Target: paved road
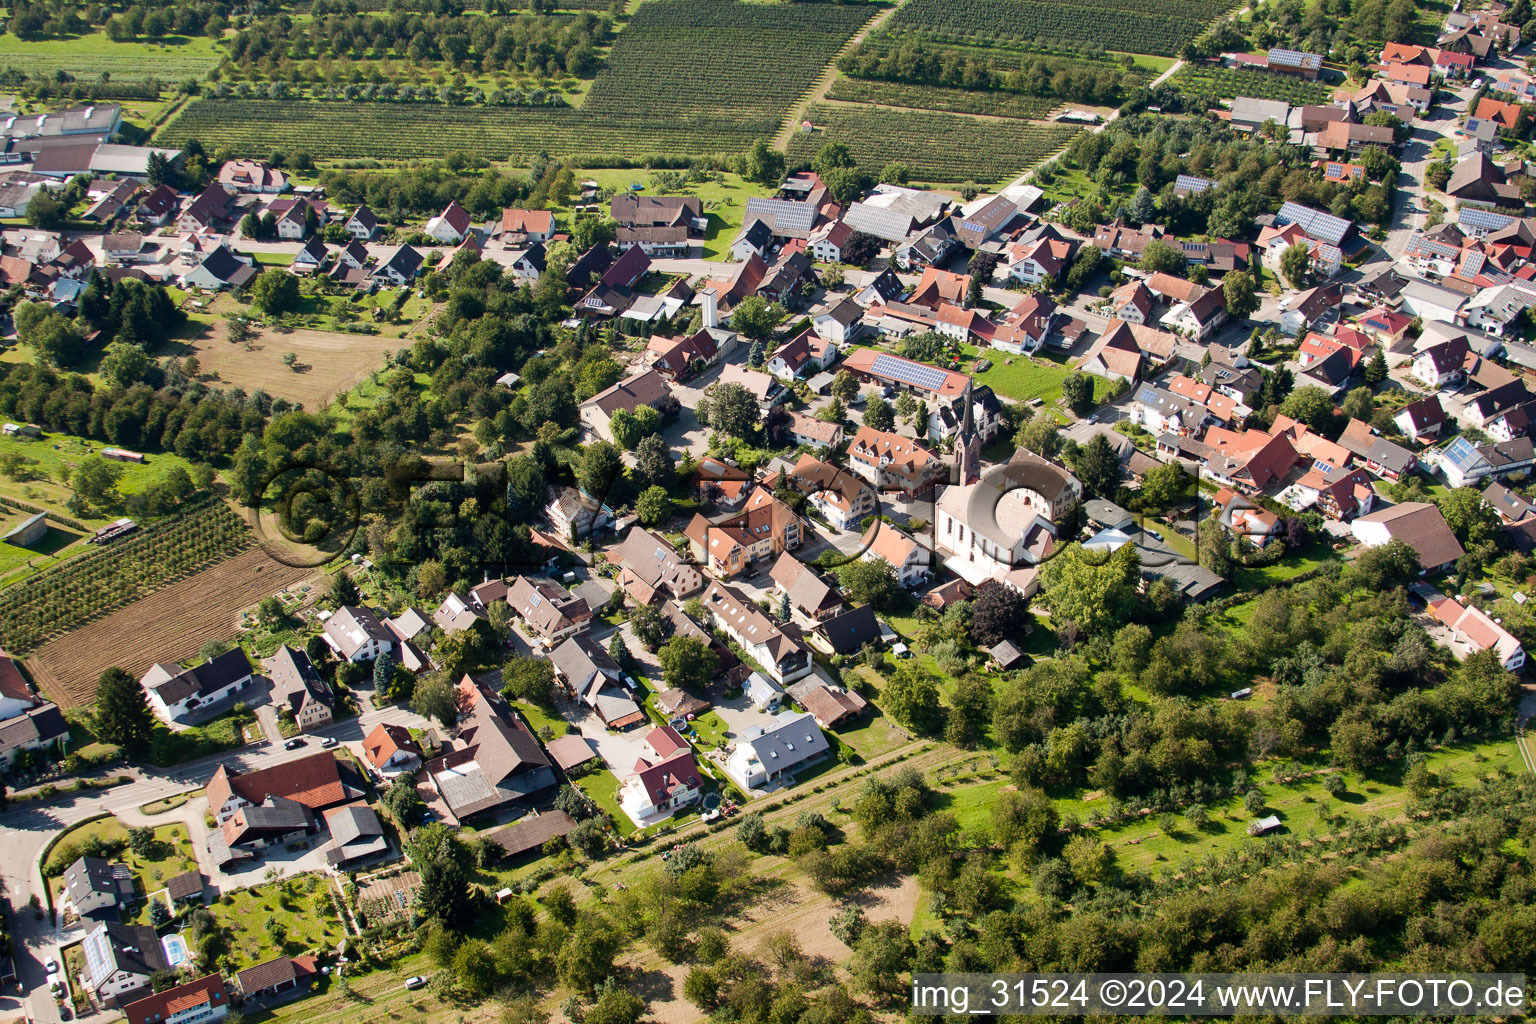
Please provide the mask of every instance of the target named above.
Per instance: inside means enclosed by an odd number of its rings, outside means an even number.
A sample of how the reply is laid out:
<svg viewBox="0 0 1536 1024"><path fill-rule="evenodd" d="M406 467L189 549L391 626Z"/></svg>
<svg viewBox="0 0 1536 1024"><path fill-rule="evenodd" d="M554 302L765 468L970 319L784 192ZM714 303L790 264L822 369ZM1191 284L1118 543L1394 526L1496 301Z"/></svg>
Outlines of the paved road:
<svg viewBox="0 0 1536 1024"><path fill-rule="evenodd" d="M143 804L205 785L221 763L245 771L275 766L317 752L319 737L334 736L360 753L360 741L381 721L421 728L426 721L402 707L365 711L361 716L312 733L306 746L290 752L277 744L266 742L166 769L148 767L128 769L134 782L112 789L73 796L44 805L19 803L0 815L0 878L15 910L12 922L13 947L22 996L10 990L0 994L0 1017L23 1010L38 1022L59 1022L58 1008L47 992L43 961L57 957L61 940L79 937L74 933L61 933L48 917L36 921L26 906L30 895L45 896L44 882L38 861L46 844L57 832L103 812L132 815Z"/></svg>

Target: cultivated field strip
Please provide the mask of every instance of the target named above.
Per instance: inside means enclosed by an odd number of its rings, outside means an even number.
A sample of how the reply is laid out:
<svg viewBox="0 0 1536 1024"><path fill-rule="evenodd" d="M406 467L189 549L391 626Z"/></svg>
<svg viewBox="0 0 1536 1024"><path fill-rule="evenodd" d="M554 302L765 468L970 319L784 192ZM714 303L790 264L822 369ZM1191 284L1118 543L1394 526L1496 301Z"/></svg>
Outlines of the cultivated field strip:
<svg viewBox="0 0 1536 1024"><path fill-rule="evenodd" d="M1047 42L1147 54L1177 55L1184 44L1238 4L1230 0L910 0L900 8L886 30L892 36L908 35L944 42L985 44Z"/></svg>
<svg viewBox="0 0 1536 1024"><path fill-rule="evenodd" d="M176 582L111 614L61 636L37 649L25 663L44 694L64 708L92 702L96 681L105 668L121 666L138 678L155 662L175 662L194 654L209 640L232 640L237 634L240 611L316 572L312 569L296 568L274 561L263 549L253 548Z"/></svg>

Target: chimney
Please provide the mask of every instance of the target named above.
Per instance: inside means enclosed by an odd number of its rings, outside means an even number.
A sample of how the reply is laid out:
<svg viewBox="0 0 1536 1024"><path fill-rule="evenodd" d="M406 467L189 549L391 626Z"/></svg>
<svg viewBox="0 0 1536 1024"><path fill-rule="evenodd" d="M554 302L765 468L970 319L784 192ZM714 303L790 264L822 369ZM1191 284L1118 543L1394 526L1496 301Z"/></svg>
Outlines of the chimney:
<svg viewBox="0 0 1536 1024"><path fill-rule="evenodd" d="M705 328L714 328L719 326L719 321L716 292L712 288L703 290L703 306L702 323Z"/></svg>

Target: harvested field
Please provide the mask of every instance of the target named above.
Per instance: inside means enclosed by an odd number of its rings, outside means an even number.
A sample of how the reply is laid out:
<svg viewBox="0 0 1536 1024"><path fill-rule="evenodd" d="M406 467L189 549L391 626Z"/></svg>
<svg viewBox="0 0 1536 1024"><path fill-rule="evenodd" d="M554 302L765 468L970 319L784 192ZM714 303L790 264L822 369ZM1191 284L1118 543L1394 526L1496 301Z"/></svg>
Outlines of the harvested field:
<svg viewBox="0 0 1536 1024"><path fill-rule="evenodd" d="M26 663L40 689L63 708L90 703L97 678L107 667L121 666L138 678L156 661L173 662L193 655L210 639L230 640L238 635L239 611L317 571L277 563L259 547L241 553L39 647Z"/></svg>
<svg viewBox="0 0 1536 1024"><path fill-rule="evenodd" d="M383 364L384 353L409 347L408 341L397 338L306 329L297 329L285 334L270 330L259 331L248 347L227 341L227 323L222 320L212 323L196 338L163 346L156 355L196 356L203 374L216 374L220 384L238 386L250 392L260 389L273 396L300 403L306 411L316 412L325 407L336 394L350 389ZM283 358L288 351L296 354L295 369L285 365Z"/></svg>

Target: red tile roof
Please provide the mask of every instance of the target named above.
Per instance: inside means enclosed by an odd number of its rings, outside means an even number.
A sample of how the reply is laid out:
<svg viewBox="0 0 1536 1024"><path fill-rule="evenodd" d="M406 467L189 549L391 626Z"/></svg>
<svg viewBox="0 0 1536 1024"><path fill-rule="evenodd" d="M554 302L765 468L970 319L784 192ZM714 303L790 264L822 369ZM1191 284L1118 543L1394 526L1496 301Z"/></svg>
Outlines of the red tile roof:
<svg viewBox="0 0 1536 1024"><path fill-rule="evenodd" d="M299 759L245 774L230 770L227 765L220 765L206 788L210 810L216 813L233 794L253 804L260 804L269 795L287 798L315 811L347 799L346 788L341 779L337 760L330 752L322 751Z"/></svg>
<svg viewBox="0 0 1536 1024"><path fill-rule="evenodd" d="M229 1006L229 997L223 979L215 973L155 994L128 1004L123 1010L129 1024L147 1024L151 1021L160 1021L173 1014L202 1006Z"/></svg>

